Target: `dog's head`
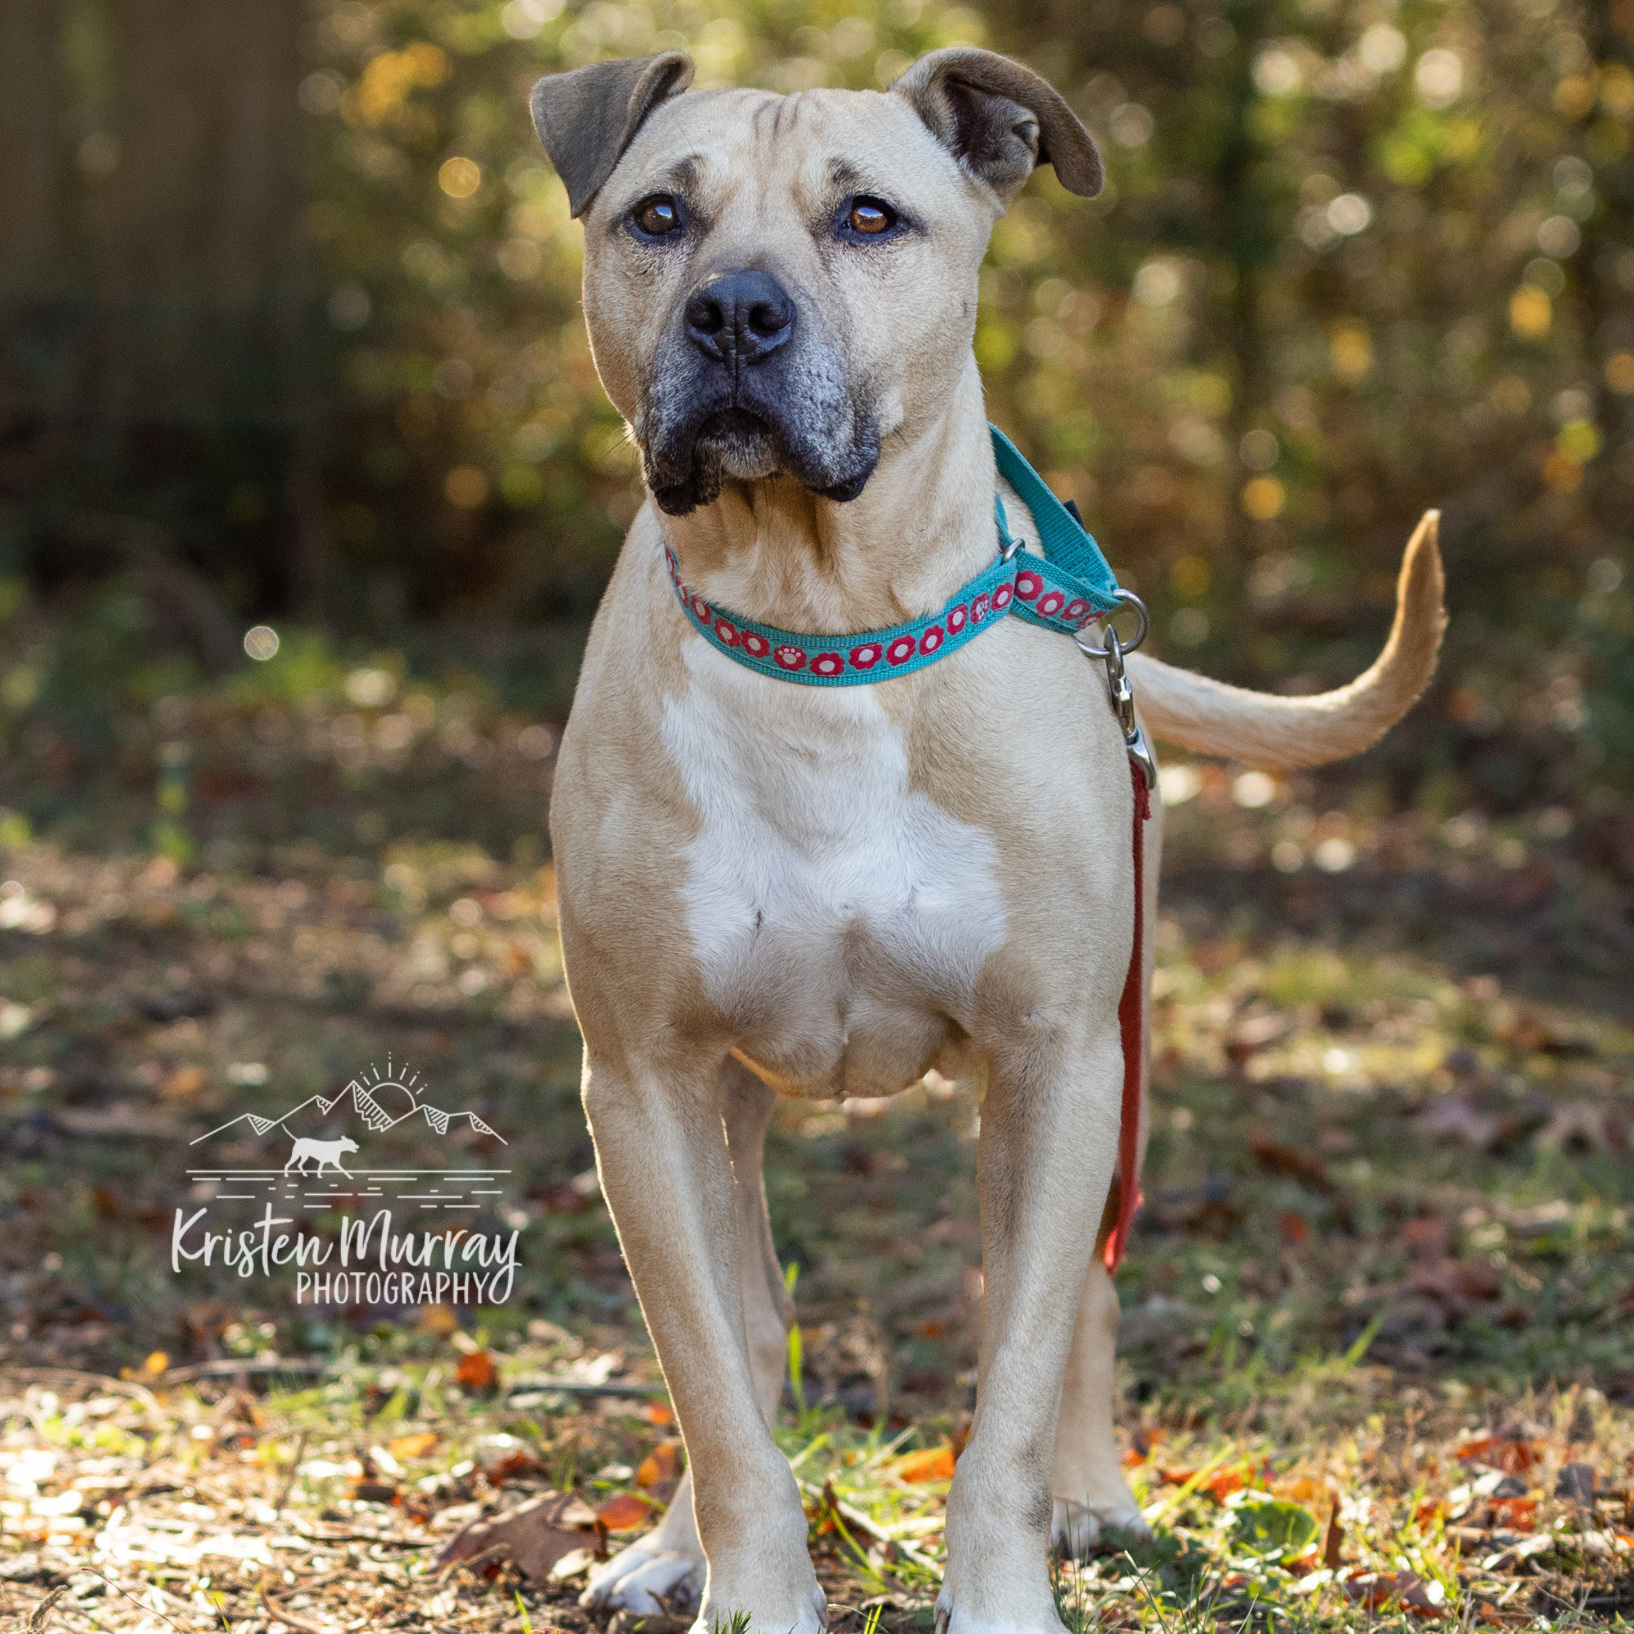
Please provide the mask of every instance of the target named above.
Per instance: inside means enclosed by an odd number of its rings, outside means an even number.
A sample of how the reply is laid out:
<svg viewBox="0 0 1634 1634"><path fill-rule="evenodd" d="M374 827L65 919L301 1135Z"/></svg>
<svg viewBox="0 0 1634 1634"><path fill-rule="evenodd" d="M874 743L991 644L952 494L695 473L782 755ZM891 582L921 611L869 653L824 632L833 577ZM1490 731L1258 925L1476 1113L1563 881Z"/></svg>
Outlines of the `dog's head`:
<svg viewBox="0 0 1634 1634"><path fill-rule="evenodd" d="M355 1142L349 1138L344 1138L340 1143L339 1150L345 1153L357 1152L359 1148Z"/></svg>
<svg viewBox="0 0 1634 1634"><path fill-rule="evenodd" d="M1050 162L1067 188L1089 197L1102 186L1102 162L1088 133L1059 94L1029 68L987 51L953 47L922 58L887 93L817 90L786 97L751 90L686 91L693 65L680 53L600 63L540 80L531 97L536 129L586 229L585 306L597 368L609 395L636 432L648 484L662 509L678 515L715 499L724 481L788 476L832 500L854 499L876 468L883 438L928 423L946 403L969 354L976 316L977 273L993 223L1039 162Z"/></svg>

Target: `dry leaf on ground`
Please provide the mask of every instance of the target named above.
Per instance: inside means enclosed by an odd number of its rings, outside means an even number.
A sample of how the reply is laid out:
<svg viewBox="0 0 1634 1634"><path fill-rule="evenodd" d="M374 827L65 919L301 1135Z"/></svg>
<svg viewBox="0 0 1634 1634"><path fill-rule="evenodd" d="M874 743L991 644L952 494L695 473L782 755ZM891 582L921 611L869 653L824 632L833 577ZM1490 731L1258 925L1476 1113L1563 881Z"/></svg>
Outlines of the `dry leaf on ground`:
<svg viewBox="0 0 1634 1634"><path fill-rule="evenodd" d="M510 1562L532 1579L545 1580L559 1560L571 1552L594 1545L600 1539L596 1513L573 1493L547 1492L489 1519L473 1522L462 1528L435 1559L437 1568L464 1561L472 1566Z"/></svg>
<svg viewBox="0 0 1634 1634"><path fill-rule="evenodd" d="M634 1493L625 1492L616 1494L600 1505L594 1514L609 1531L625 1531L633 1529L646 1523L652 1512L651 1506L646 1499Z"/></svg>
<svg viewBox="0 0 1634 1634"><path fill-rule="evenodd" d="M955 1459L951 1445L943 1444L936 1447L917 1451L889 1461L883 1467L885 1473L906 1484L919 1484L952 1479L954 1475Z"/></svg>

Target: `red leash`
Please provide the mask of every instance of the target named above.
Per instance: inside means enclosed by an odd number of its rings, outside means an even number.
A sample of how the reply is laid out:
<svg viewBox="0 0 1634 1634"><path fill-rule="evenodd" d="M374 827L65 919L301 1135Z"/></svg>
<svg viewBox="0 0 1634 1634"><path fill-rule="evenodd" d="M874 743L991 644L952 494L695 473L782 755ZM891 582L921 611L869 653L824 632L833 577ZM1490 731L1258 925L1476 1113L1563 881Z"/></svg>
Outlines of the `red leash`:
<svg viewBox="0 0 1634 1634"><path fill-rule="evenodd" d="M1139 1128L1143 1058L1144 950L1144 826L1150 815L1150 792L1141 769L1132 759L1130 766L1134 790L1134 809L1132 846L1134 881L1134 928L1130 962L1119 1004L1119 1019L1124 1068L1118 1155L1119 1206L1114 1226L1104 1246L1104 1262L1109 1272L1115 1272L1124 1257L1133 1217L1142 1199L1139 1188Z"/></svg>

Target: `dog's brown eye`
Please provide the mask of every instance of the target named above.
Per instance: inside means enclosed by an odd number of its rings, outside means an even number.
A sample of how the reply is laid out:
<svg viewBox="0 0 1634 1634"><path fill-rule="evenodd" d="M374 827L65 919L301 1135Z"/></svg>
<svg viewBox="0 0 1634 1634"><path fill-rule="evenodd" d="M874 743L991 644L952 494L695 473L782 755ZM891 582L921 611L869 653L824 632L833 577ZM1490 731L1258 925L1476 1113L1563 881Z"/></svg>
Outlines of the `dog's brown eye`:
<svg viewBox="0 0 1634 1634"><path fill-rule="evenodd" d="M861 197L853 200L847 219L848 226L856 233L873 236L886 232L898 219L896 212L888 205L877 199Z"/></svg>
<svg viewBox="0 0 1634 1634"><path fill-rule="evenodd" d="M663 237L679 231L681 225L681 214L676 199L665 195L656 195L641 202L634 211L633 218L640 231L650 237Z"/></svg>

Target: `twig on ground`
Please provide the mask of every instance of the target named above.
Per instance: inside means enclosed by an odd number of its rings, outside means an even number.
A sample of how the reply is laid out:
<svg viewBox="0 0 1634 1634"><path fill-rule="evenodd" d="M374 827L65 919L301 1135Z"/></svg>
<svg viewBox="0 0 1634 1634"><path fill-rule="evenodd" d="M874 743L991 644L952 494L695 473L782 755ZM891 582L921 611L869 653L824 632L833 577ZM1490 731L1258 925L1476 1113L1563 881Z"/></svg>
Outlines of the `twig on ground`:
<svg viewBox="0 0 1634 1634"><path fill-rule="evenodd" d="M285 1509L291 1491L298 1476L303 1459L308 1437L307 1431L302 1430L298 1436L290 1469L281 1486L280 1490L273 1506L275 1512L280 1513Z"/></svg>
<svg viewBox="0 0 1634 1634"><path fill-rule="evenodd" d="M263 1588L258 1591L258 1596L265 1611L273 1621L297 1631L297 1634L332 1634L332 1630L321 1625L308 1621L293 1614L279 1609L272 1601Z"/></svg>
<svg viewBox="0 0 1634 1634"><path fill-rule="evenodd" d="M67 1591L67 1585L55 1589L42 1600L34 1609L29 1618L27 1626L27 1634L38 1634L51 1610Z"/></svg>
<svg viewBox="0 0 1634 1634"><path fill-rule="evenodd" d="M82 1573L96 1577L116 1593L128 1600L146 1613L160 1618L180 1634L189 1634L161 1609L133 1595L105 1573L90 1565L76 1564L74 1568L76 1575ZM38 1609L36 1616L50 1607L49 1600L44 1607ZM35 1634L31 1621L29 1634ZM158 1585L150 1585L156 1589Z"/></svg>
<svg viewBox="0 0 1634 1634"><path fill-rule="evenodd" d="M317 1359L269 1357L271 1358L220 1359L167 1370L162 1376L161 1382L168 1385L205 1379L230 1378L243 1374L285 1373L315 1375L324 1373L329 1364Z"/></svg>
<svg viewBox="0 0 1634 1634"><path fill-rule="evenodd" d="M534 1377L515 1380L507 1387L506 1394L513 1395L524 1392L553 1391L573 1396L643 1399L662 1398L668 1395L667 1387L661 1383L609 1382L597 1384L574 1380L564 1380L547 1377Z"/></svg>
<svg viewBox="0 0 1634 1634"><path fill-rule="evenodd" d="M107 1394L123 1394L136 1400L152 1412L163 1412L163 1408L151 1391L140 1383L111 1376L72 1369L46 1366L21 1366L7 1365L0 1368L0 1380L13 1377L25 1380L59 1380L96 1389Z"/></svg>

